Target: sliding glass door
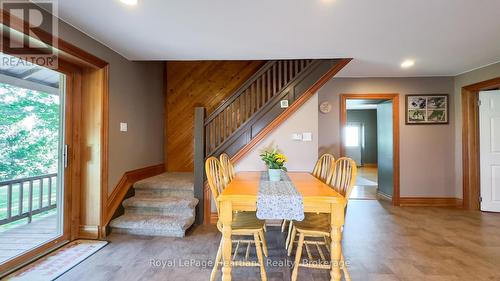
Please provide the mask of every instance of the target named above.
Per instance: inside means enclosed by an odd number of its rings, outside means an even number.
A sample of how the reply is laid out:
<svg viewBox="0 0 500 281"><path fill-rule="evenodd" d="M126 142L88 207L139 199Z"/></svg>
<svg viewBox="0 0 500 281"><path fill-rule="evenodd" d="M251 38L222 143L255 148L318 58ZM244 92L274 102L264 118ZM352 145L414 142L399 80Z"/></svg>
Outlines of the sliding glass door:
<svg viewBox="0 0 500 281"><path fill-rule="evenodd" d="M0 269L7 268L6 264L21 261L47 250L64 236L64 175L67 153L65 135L66 128L65 117L66 108L65 89L65 76L59 72L18 60L18 64L2 65L0 71ZM11 60L16 59L4 54L0 54L0 59L7 58Z"/></svg>

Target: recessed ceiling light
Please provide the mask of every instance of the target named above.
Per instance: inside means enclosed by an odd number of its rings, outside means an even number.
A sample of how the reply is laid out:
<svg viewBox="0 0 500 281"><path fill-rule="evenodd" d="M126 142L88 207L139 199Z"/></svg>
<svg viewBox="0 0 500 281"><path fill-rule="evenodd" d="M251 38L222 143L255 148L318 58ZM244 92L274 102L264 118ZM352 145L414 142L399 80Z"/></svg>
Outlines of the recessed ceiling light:
<svg viewBox="0 0 500 281"><path fill-rule="evenodd" d="M408 60L406 60L401 63L401 67L403 68L407 68L412 67L415 63L415 61L410 59Z"/></svg>
<svg viewBox="0 0 500 281"><path fill-rule="evenodd" d="M119 0L123 3L130 6L134 6L137 5L138 1L139 0Z"/></svg>

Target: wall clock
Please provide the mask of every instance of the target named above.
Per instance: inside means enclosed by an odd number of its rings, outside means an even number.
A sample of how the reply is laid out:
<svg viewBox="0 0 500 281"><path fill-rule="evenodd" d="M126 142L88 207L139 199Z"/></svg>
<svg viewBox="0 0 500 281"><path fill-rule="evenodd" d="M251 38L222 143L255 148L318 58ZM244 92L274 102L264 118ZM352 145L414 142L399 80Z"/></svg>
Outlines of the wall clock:
<svg viewBox="0 0 500 281"><path fill-rule="evenodd" d="M320 112L325 113L325 114L330 112L332 108L332 105L327 101L323 102L322 102L319 107Z"/></svg>

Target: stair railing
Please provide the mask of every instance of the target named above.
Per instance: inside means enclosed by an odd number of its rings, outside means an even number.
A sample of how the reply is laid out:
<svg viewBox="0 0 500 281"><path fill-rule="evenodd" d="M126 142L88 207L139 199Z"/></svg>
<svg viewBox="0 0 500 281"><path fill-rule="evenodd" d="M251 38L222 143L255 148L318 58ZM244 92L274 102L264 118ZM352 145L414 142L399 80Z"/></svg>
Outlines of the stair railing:
<svg viewBox="0 0 500 281"><path fill-rule="evenodd" d="M229 98L225 101L212 113L207 117L204 123L205 131L205 157L213 154L236 130L242 126L274 97L278 94L293 81L306 69L313 63L313 60L278 60L268 62L262 67L248 80Z"/></svg>
<svg viewBox="0 0 500 281"><path fill-rule="evenodd" d="M274 60L266 63L215 110L207 116L206 108L202 107L195 107L194 142L194 173L195 197L200 200L197 208L196 224L202 224L205 216L211 213L210 204L205 204L205 185L204 162L208 156L217 156L224 151L231 157L236 155L242 148L251 143L254 138L276 118L285 111L287 106L281 106L282 101L291 107L298 100L306 93L310 96L312 91L316 90L348 63L351 59L339 59L311 60Z"/></svg>

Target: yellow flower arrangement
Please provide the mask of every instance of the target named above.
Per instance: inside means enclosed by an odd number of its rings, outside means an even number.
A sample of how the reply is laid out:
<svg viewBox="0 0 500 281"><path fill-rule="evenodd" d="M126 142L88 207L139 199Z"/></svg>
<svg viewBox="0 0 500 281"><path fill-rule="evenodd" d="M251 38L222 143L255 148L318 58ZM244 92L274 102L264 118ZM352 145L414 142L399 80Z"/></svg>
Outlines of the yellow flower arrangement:
<svg viewBox="0 0 500 281"><path fill-rule="evenodd" d="M285 164L288 160L286 156L282 153L278 152L276 148L275 148L271 151L263 151L260 155L261 159L265 162L266 166L270 169L280 169L286 171L286 167L284 167Z"/></svg>

